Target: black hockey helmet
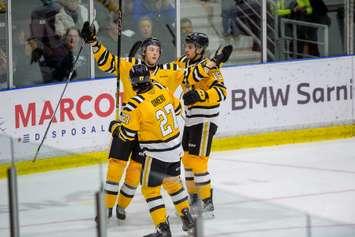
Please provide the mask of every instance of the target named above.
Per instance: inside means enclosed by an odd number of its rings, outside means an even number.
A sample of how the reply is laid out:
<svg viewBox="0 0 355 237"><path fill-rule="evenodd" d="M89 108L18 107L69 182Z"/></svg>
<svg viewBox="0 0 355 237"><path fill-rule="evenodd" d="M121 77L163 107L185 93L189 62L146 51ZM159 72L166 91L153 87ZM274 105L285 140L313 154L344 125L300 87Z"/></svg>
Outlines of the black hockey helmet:
<svg viewBox="0 0 355 237"><path fill-rule="evenodd" d="M144 64L135 64L131 69L129 74L130 76L132 86L135 91L137 91L137 93L146 91L146 89L150 88L152 84L152 82L150 78L150 73L148 67Z"/></svg>
<svg viewBox="0 0 355 237"><path fill-rule="evenodd" d="M160 54L161 52L161 44L160 40L154 37L152 37L145 39L142 43L141 47L142 51L142 55L146 54L145 53L146 48L151 45L154 45L159 47L160 49Z"/></svg>
<svg viewBox="0 0 355 237"><path fill-rule="evenodd" d="M195 44L195 46L199 48L205 49L207 48L209 44L209 40L207 35L203 33L195 32L188 34L185 39L186 44L187 43L191 43Z"/></svg>

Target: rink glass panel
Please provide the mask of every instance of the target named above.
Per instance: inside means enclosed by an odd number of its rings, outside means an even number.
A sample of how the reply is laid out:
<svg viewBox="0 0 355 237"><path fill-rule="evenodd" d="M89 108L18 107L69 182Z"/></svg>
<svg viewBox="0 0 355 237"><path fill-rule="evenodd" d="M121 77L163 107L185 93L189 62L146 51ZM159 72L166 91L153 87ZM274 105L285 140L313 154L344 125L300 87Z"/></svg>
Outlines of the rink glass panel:
<svg viewBox="0 0 355 237"><path fill-rule="evenodd" d="M162 5L155 4L159 1L147 0L149 1L134 0L129 1L123 1L123 27L121 37L121 57L127 57L132 46L138 41L142 41L147 38L152 37L156 37L161 41L162 47L160 61L160 63L167 63L175 60L176 56L175 38L176 36L176 10L174 1L161 1ZM102 4L95 1L96 18L101 26L98 34L98 38L114 55L118 55L117 48L117 27L114 22L115 16L107 11ZM104 77L111 76L113 75L101 71L95 66L96 77ZM135 56L137 57L141 57L141 50L139 49Z"/></svg>
<svg viewBox="0 0 355 237"><path fill-rule="evenodd" d="M50 29L48 31L48 25L55 24L48 21L39 20L38 22L33 21L31 27L31 15L43 5L41 1L35 0L27 1L12 1L13 47L13 62L14 72L13 79L15 88L65 81L66 77L57 81L53 80L47 81L47 77L55 76L56 72L45 66L38 66L43 61L51 61L53 57L61 58L64 54L64 48L70 39L64 35L66 30L70 25L79 31L73 34L72 44L73 43L72 55L73 59L78 53L81 43L78 33L81 29L83 20L88 17L89 9L89 0L82 0L76 9L76 19L75 25L70 24L66 25L62 33L59 37L57 32L53 32L58 36L54 36ZM31 62L32 50L34 47L30 37L34 35L41 37L49 36L51 43L48 52L55 54L52 58L49 55L49 59L39 58L39 62ZM72 79L75 80L90 78L90 52L88 47L84 45L83 51L76 64L75 74ZM68 1L61 1L66 5L75 4ZM62 8L63 4L58 6ZM44 48L48 47L45 44ZM54 64L59 63L54 61ZM47 63L51 64L52 62Z"/></svg>
<svg viewBox="0 0 355 237"><path fill-rule="evenodd" d="M234 0L225 0L223 1L181 1L180 11L181 17L180 21L181 35L181 54L184 55L184 40L187 34L192 31L206 33L209 38L209 44L207 56L213 56L220 45L233 44L234 50L230 59L225 65L231 65L257 63L261 63L261 1L257 0L246 1L236 4Z"/></svg>
<svg viewBox="0 0 355 237"><path fill-rule="evenodd" d="M260 63L262 54L261 39L262 26L261 21L262 11L261 6L263 1L259 0L238 1L230 0L189 1L180 1L180 20L187 17L192 23L192 30L207 33L210 39L209 54L213 55L220 44L232 44L235 49L227 65L235 65L255 63ZM0 26L1 30L2 67L0 78L0 89L6 89L10 87L17 88L45 84L39 63L31 63L32 50L28 40L31 35L30 30L31 12L42 5L41 1L30 0L28 1L10 1L12 8L12 33L13 55L11 64L13 72L12 81L10 83L7 66L8 58L8 44L6 12L0 14L1 22ZM135 41L143 38L139 33L139 22L145 16L152 19L152 34L162 41L163 47L161 61L163 63L173 60L176 56L173 34L176 34L176 22L175 1L170 1L170 5L164 11L159 11L150 5L155 1L123 1L124 7L123 29L121 46L122 56L127 56L130 48ZM321 42L327 41L327 50L320 44L318 48L320 57L329 56L339 56L353 53L353 44L349 44L346 39L353 40L355 37L349 37L353 34L352 30L345 30L353 27L353 21L350 14L345 10L354 1L350 0L348 5L342 1L324 0L328 10L327 17L322 19L321 23L328 24L328 38L324 38L323 29L318 29L316 34L310 34ZM267 23L265 29L267 33L267 61L279 61L305 58L305 55L292 55L286 51L292 50L292 43L281 37L281 18L275 10L278 2L283 0L267 1ZM109 46L110 50L116 54L117 50L117 41L110 39L107 33L110 29L111 16L103 5L94 0L83 0L80 4L90 12L90 5L92 1L96 15L96 21L99 27L98 32L99 39ZM92 64L95 68L91 69L89 48L85 45L82 54L78 61L74 80L91 78L96 74L89 71L95 71L98 77L110 76L99 71L96 65ZM181 23L181 55L184 50L184 39L186 34ZM285 36L289 35L290 26L285 25ZM291 6L290 1L285 1L285 7ZM149 11L141 10L146 7ZM77 29L82 27L78 24Z"/></svg>

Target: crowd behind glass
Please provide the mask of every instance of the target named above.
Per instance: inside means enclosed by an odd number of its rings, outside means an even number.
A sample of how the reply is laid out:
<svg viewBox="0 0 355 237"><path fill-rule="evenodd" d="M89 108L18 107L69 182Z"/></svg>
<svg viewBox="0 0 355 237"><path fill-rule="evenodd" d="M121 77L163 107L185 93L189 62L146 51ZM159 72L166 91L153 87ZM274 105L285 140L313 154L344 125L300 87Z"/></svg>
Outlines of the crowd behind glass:
<svg viewBox="0 0 355 237"><path fill-rule="evenodd" d="M80 30L84 22L89 20L90 9L94 18L91 22L96 26L99 40L113 52L117 52L118 28L114 16L100 3L93 1L94 10L89 8L91 0L33 0L11 1L12 40L8 35L7 1L0 0L0 90L60 82L66 80L73 67L73 63L82 44L80 37ZM344 33L345 14L343 1L329 0L267 0L267 61L276 61L329 56L338 56L346 54ZM209 34L211 44L209 50L212 55L219 45L233 43L235 50L229 64L236 65L261 62L262 38L262 7L261 0L180 0L181 18L179 19L181 34L181 54L185 53L183 39L189 32L198 31ZM121 41L121 56L127 56L130 49L135 42L153 36L159 38L162 42L162 56L159 62L164 63L174 60L177 56L176 43L176 3L172 0L125 0L123 8L123 25ZM97 69L91 69L90 49L86 44L76 63L72 79L77 80L111 76ZM12 62L9 62L9 43L10 39L12 44ZM12 69L12 81L10 84L9 65ZM196 7L201 10L196 12Z"/></svg>

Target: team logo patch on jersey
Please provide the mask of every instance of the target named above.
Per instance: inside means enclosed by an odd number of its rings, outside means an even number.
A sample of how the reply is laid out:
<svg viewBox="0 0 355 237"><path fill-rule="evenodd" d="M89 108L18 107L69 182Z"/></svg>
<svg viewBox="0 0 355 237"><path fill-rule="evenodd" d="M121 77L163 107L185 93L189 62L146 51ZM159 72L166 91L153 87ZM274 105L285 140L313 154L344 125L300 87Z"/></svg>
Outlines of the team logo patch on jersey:
<svg viewBox="0 0 355 237"><path fill-rule="evenodd" d="M128 124L130 119L130 116L129 115L125 113L121 113L121 115L119 117L119 122L126 124Z"/></svg>

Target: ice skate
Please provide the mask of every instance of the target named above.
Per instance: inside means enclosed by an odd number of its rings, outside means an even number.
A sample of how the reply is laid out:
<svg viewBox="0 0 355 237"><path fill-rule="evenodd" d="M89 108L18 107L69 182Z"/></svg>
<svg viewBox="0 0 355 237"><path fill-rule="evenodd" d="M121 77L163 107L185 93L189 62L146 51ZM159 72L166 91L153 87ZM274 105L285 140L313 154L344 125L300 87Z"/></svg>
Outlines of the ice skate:
<svg viewBox="0 0 355 237"><path fill-rule="evenodd" d="M168 222L164 222L164 223L159 224L157 228L156 227L156 231L157 232L153 233L147 235L142 236L144 237L171 237L171 233L170 229L169 224Z"/></svg>

